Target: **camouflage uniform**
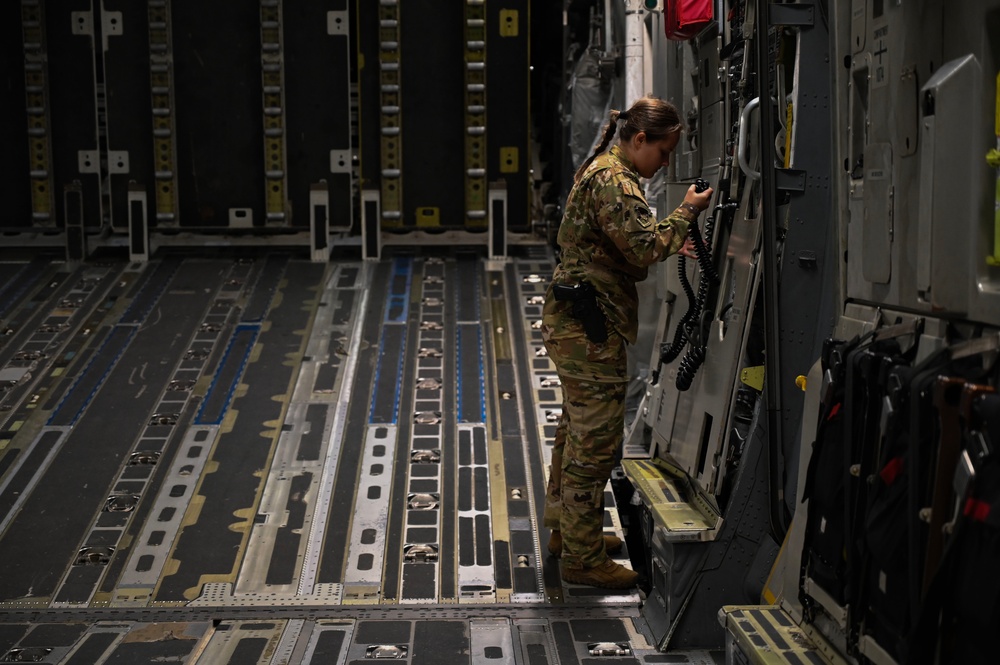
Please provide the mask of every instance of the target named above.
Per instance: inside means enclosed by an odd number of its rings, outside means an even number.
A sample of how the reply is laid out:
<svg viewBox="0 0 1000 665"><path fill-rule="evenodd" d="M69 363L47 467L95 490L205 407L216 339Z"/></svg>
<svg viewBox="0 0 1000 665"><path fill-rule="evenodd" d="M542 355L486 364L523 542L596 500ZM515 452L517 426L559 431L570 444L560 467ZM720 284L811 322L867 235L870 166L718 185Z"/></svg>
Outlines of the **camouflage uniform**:
<svg viewBox="0 0 1000 665"><path fill-rule="evenodd" d="M692 215L681 207L660 223L652 217L636 172L620 147L616 146L596 158L570 193L557 239L563 254L551 283L573 285L585 280L596 288L598 304L608 320L608 340L601 344L591 342L584 334L583 325L571 316L572 303L556 301L550 284L544 305L542 333L545 346L557 369L562 384L564 409L556 433L544 515L544 526L561 530L563 566L573 568L598 566L607 558L603 538L603 495L622 442L627 374L626 343L635 344L638 325L636 283L646 278L648 266L678 251L686 238Z"/></svg>

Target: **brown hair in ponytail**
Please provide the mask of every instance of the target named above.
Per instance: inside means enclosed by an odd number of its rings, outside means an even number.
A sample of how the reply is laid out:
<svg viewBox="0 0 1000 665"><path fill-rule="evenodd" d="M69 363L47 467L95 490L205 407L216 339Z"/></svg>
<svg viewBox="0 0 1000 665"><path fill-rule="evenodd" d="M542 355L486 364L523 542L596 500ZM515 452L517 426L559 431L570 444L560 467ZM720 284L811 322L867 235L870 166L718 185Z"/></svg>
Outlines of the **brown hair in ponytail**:
<svg viewBox="0 0 1000 665"><path fill-rule="evenodd" d="M682 127L677 109L669 102L650 96L645 96L635 101L627 111L611 110L610 119L604 129L602 141L591 156L585 160L576 173L573 181L578 182L594 159L608 148L616 132L619 120L624 121L620 133L620 140L627 141L640 132L644 132L650 142L662 140L672 133L681 131Z"/></svg>

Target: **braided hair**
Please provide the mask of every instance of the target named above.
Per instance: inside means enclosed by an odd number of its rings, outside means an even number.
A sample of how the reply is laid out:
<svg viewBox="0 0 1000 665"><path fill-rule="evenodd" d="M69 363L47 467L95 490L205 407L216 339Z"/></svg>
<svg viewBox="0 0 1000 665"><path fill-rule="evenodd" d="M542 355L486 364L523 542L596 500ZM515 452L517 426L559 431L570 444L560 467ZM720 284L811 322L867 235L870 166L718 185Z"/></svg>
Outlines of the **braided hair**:
<svg viewBox="0 0 1000 665"><path fill-rule="evenodd" d="M575 174L574 181L578 183L586 170L596 157L607 149L615 135L619 120L623 122L620 133L620 140L627 141L640 132L644 132L650 142L662 140L672 133L681 131L682 127L678 111L672 103L651 96L645 96L635 101L627 111L611 110L610 119L604 129L602 141L591 156L586 159Z"/></svg>

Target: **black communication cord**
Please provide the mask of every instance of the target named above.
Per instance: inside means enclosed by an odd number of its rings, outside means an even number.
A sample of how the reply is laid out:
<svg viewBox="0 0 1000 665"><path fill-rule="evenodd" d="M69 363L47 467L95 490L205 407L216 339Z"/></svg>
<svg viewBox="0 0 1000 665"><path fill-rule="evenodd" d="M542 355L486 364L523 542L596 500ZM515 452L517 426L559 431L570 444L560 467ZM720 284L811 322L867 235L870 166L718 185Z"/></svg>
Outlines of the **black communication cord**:
<svg viewBox="0 0 1000 665"><path fill-rule="evenodd" d="M710 249L715 228L715 214L706 218L704 238L696 221L689 226L689 234L693 241L698 262L702 274L696 295L687 275L686 257L680 256L678 263L678 272L682 287L688 297L689 305L688 309L676 327L673 341L669 345L665 344L661 346L660 364L668 364L678 357L688 342L692 342L678 370L675 387L682 391L689 389L693 379L705 358L706 345L700 334L694 334L701 318L703 308L712 284L718 283L719 277L712 260ZM702 192L709 188L708 182L700 178L695 181L696 192Z"/></svg>

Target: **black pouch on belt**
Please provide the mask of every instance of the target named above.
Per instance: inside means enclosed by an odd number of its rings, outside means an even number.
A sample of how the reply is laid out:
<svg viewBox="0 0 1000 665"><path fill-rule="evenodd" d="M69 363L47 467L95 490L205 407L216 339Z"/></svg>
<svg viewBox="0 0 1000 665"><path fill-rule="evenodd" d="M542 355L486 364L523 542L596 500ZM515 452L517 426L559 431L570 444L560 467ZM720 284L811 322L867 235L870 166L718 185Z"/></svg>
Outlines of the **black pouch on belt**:
<svg viewBox="0 0 1000 665"><path fill-rule="evenodd" d="M553 284L553 292L557 301L567 301L572 303L572 316L583 324L584 330L587 337L591 342L598 344L606 342L607 338L607 328L605 316L596 299L596 291L593 286L586 282L581 282L573 286L558 284Z"/></svg>

